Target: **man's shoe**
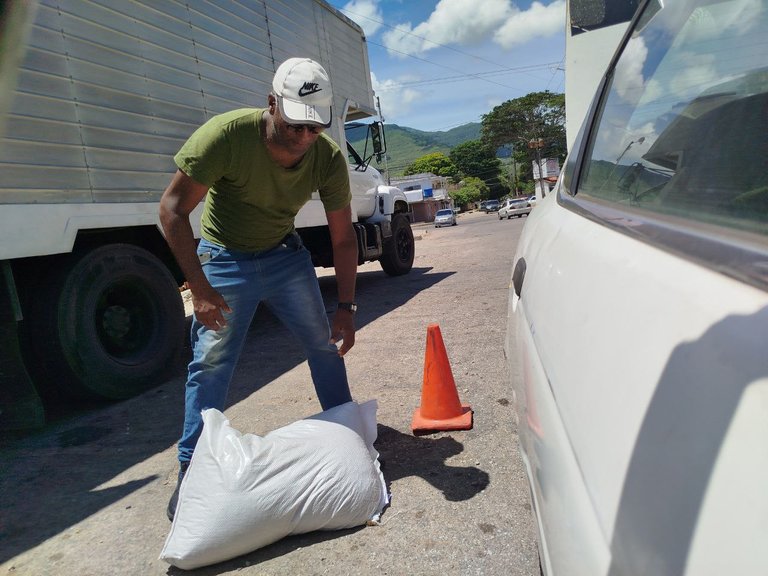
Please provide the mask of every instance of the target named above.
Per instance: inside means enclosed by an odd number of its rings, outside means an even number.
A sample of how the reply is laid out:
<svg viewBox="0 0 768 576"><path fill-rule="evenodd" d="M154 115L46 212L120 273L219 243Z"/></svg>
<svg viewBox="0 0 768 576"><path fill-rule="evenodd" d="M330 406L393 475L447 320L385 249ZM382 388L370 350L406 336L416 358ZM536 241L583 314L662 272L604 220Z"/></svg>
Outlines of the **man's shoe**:
<svg viewBox="0 0 768 576"><path fill-rule="evenodd" d="M170 521L172 522L174 518L177 506L180 487L184 476L189 466L189 462L180 462L177 484L168 504L167 511L167 515Z"/></svg>

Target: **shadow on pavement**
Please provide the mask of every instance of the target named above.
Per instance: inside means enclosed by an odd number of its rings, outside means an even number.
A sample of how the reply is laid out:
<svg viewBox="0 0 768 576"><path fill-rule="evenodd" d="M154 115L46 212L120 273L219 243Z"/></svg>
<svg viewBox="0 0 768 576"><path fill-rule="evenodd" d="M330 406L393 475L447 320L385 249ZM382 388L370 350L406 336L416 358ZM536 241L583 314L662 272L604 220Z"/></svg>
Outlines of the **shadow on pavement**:
<svg viewBox="0 0 768 576"><path fill-rule="evenodd" d="M123 472L174 445L180 435L183 419L185 367L181 366L173 379L137 397L120 403L57 410L56 419L42 429L31 433L0 433L0 534L0 564L32 548L157 479L155 475L123 481L119 478ZM304 352L286 329L262 307L256 316L229 391L228 406L236 404L305 360ZM430 268L414 268L407 276L387 277L381 270L358 273L356 298L360 308L356 321L358 330L404 304L420 292L444 280L450 273L430 274ZM335 310L336 296L335 276L320 277L320 285L329 315ZM406 474L393 458L391 474ZM445 485L446 497L462 499L463 493L454 493ZM426 470L427 449L419 465ZM191 355L187 347L184 362ZM320 539L336 536L314 535ZM443 479L430 479L438 485Z"/></svg>

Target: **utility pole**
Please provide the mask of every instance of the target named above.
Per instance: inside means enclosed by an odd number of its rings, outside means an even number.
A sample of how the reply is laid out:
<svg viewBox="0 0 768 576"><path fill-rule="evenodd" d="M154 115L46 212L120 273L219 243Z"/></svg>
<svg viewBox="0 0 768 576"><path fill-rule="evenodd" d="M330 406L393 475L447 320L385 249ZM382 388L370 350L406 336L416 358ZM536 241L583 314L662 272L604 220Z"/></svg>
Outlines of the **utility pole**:
<svg viewBox="0 0 768 576"><path fill-rule="evenodd" d="M384 166L385 178L387 185L390 185L390 176L388 168L387 154L385 150L384 157ZM378 111L383 131L384 118L381 109L380 98L376 95L377 105Z"/></svg>
<svg viewBox="0 0 768 576"><path fill-rule="evenodd" d="M539 175L539 188L541 191L541 199L545 196L543 185L543 172L542 168L541 161L540 149L544 147L544 138L539 138L537 139L531 139L528 143L529 149L534 149L536 156ZM537 199L539 196L537 193Z"/></svg>
<svg viewBox="0 0 768 576"><path fill-rule="evenodd" d="M517 180L517 173L515 155L515 143L511 141L508 145L511 151L510 156L510 161L512 173L511 172L512 192L513 197L517 195L518 191Z"/></svg>

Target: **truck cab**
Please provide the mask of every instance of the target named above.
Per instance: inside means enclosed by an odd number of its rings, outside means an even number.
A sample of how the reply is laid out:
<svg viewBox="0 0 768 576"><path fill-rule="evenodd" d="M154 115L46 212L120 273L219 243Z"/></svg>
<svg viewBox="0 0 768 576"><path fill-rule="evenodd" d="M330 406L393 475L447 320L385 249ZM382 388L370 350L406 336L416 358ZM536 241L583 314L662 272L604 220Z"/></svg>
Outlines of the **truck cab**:
<svg viewBox="0 0 768 576"><path fill-rule="evenodd" d="M378 261L387 275L394 276L408 273L412 267L415 251L415 243L407 214L408 206L404 193L398 188L387 184L380 171L370 165L373 158L382 158L386 151L383 123L376 121L369 123L350 122L345 124L342 141L347 151L350 185L352 196L352 218L358 242L358 263ZM314 264L319 267L333 267L332 252L325 213L319 194L315 193L310 201L299 212L295 220L295 226L305 245L312 254ZM347 133L352 138L361 138L355 141L347 139ZM359 151L352 142L357 144Z"/></svg>

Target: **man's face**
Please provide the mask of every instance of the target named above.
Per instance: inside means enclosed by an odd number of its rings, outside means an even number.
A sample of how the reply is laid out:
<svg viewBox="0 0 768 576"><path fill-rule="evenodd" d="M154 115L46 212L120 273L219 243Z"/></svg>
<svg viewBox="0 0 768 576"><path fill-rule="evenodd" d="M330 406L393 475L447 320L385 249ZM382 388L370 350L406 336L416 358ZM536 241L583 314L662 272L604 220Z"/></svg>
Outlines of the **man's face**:
<svg viewBox="0 0 768 576"><path fill-rule="evenodd" d="M281 116L278 104L270 99L270 106L274 121L275 129L275 135L274 142L292 153L298 155L303 155L316 140L325 129L319 126L306 124L290 124Z"/></svg>

